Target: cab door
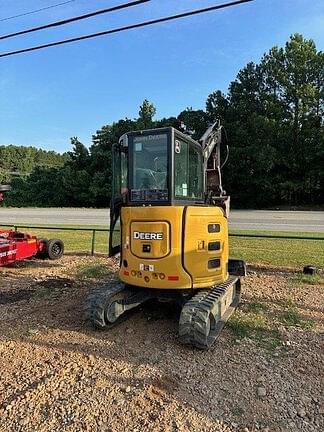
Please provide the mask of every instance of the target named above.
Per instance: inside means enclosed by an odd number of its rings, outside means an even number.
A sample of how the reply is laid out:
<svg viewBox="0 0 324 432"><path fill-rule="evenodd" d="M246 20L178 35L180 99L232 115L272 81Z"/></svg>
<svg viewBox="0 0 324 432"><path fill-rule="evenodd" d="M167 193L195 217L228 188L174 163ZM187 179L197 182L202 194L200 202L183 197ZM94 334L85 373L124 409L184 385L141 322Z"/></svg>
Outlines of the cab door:
<svg viewBox="0 0 324 432"><path fill-rule="evenodd" d="M108 253L109 257L114 256L121 252L121 236L120 215L121 209L125 201L127 190L127 148L122 146L121 144L113 145L112 152L113 179L112 182L112 192L110 204L110 221L109 244L109 251Z"/></svg>

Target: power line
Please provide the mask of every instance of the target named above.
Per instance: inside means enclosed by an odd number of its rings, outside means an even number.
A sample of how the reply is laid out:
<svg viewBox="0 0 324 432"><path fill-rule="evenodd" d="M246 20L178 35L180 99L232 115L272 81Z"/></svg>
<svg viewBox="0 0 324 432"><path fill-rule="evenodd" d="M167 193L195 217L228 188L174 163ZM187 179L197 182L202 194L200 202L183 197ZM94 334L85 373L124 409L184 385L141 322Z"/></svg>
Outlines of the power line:
<svg viewBox="0 0 324 432"><path fill-rule="evenodd" d="M108 8L89 13L82 15L66 19L59 21L32 28L9 34L0 36L0 40L7 39L16 36L34 32L38 31L67 24L73 22L85 19L102 14L107 13L138 5L147 2L151 0L137 0L131 2L118 5Z"/></svg>
<svg viewBox="0 0 324 432"><path fill-rule="evenodd" d="M28 11L27 12L11 16L0 19L0 22L9 20L20 17L36 13L49 9L54 8L76 1L77 0L68 0L66 1L52 5L38 9L34 10Z"/></svg>
<svg viewBox="0 0 324 432"><path fill-rule="evenodd" d="M232 2L213 6L211 7L195 10L175 15L160 18L126 26L108 30L106 31L95 33L73 38L59 41L37 46L27 48L5 53L0 54L0 57L5 57L18 54L42 49L74 42L78 41L97 37L116 33L152 25L164 22L178 19L199 14L216 10L238 5L250 2L254 0L238 0Z"/></svg>

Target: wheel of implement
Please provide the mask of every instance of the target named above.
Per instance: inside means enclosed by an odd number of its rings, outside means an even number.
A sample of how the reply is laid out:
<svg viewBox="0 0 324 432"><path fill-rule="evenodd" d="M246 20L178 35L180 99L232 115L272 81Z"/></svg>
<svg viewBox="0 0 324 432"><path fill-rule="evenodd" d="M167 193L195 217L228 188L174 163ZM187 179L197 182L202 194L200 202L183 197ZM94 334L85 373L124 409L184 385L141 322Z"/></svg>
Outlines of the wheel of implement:
<svg viewBox="0 0 324 432"><path fill-rule="evenodd" d="M47 257L51 260L55 260L59 259L63 256L64 250L64 244L62 240L58 239L50 239L47 243L46 251L47 253Z"/></svg>
<svg viewBox="0 0 324 432"><path fill-rule="evenodd" d="M120 322L124 318L123 311L123 304L129 296L129 292L122 283L116 282L108 286L89 295L86 303L85 314L86 319L97 329L101 330L112 327Z"/></svg>
<svg viewBox="0 0 324 432"><path fill-rule="evenodd" d="M232 314L239 303L240 297L240 280L236 277L230 277L227 281L210 289L200 291L189 300L184 306L181 312L179 323L179 338L182 343L194 346L200 349L208 350L218 337L226 322Z"/></svg>
<svg viewBox="0 0 324 432"><path fill-rule="evenodd" d="M41 238L43 239L38 239L38 242L43 245L43 246L42 250L37 252L36 257L36 258L41 259L47 259L48 257L48 252L47 254L48 248L48 239L45 239Z"/></svg>

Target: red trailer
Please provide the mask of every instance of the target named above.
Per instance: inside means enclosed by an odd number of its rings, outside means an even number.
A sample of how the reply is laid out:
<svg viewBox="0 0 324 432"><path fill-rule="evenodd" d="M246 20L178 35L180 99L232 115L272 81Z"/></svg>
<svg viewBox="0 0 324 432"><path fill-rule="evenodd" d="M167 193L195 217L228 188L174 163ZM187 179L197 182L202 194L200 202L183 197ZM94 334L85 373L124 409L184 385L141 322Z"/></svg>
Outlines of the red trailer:
<svg viewBox="0 0 324 432"><path fill-rule="evenodd" d="M62 240L58 239L39 239L35 236L30 234L9 229L0 230L0 266L11 264L11 263L29 258L36 257L45 259L47 258L53 260L61 258L64 252L64 244ZM0 185L0 202L4 201L4 194L11 189L9 185Z"/></svg>

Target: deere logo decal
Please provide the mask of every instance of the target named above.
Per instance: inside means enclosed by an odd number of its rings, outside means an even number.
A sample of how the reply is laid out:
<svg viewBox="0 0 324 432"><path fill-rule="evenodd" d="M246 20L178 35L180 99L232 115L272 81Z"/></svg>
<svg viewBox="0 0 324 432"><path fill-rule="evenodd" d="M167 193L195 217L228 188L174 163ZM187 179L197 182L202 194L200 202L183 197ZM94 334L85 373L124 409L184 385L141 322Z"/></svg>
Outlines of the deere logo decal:
<svg viewBox="0 0 324 432"><path fill-rule="evenodd" d="M158 233L152 232L142 232L134 231L133 233L133 237L134 239L147 240L163 240L163 233L159 232Z"/></svg>

